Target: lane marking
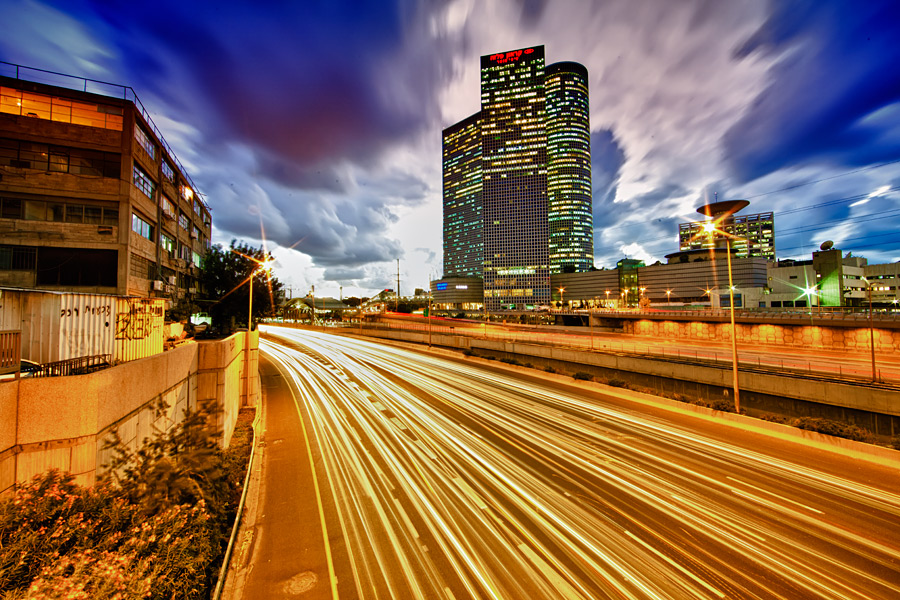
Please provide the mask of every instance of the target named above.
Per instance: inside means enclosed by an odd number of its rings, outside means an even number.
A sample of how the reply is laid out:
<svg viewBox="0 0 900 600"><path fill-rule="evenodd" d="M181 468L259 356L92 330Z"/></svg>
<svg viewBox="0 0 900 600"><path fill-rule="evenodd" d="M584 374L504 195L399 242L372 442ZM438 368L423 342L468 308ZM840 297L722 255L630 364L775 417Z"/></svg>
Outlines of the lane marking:
<svg viewBox="0 0 900 600"><path fill-rule="evenodd" d="M574 600L584 600L583 596L564 578L530 547L522 542L518 547L523 554L539 569L557 591L561 592L563 598Z"/></svg>
<svg viewBox="0 0 900 600"><path fill-rule="evenodd" d="M698 577L683 567L678 563L659 551L636 536L629 531L625 530L624 533L643 546L661 558L716 595L721 598L726 598L724 593Z"/></svg>
<svg viewBox="0 0 900 600"><path fill-rule="evenodd" d="M288 384L300 421L304 436L308 459L313 476L314 489L318 508L329 576L331 584L332 598L336 600L339 598L337 587L337 580L330 545L328 541L328 534L320 488L318 482L318 477L313 459L310 441L303 417L302 410L295 394L292 386ZM280 364L277 360L273 361L277 368L281 371ZM283 376L286 382L290 379L286 376Z"/></svg>
<svg viewBox="0 0 900 600"><path fill-rule="evenodd" d="M727 479L740 483L740 484L772 496L781 500L801 507L812 512L819 514L824 514L823 512L796 501L784 497L778 494L753 485L730 476L727 476ZM729 488L735 493L742 494L737 489Z"/></svg>
<svg viewBox="0 0 900 600"><path fill-rule="evenodd" d="M459 477L452 478L452 480L461 490L473 500L480 509L487 509L488 507L479 494L478 494L470 487L468 483Z"/></svg>

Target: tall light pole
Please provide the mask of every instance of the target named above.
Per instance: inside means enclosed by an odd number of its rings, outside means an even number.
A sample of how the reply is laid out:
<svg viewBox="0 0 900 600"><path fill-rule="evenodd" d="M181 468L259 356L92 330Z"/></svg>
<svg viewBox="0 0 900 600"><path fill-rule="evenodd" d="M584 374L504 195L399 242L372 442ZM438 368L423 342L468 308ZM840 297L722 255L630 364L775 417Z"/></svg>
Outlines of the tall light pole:
<svg viewBox="0 0 900 600"><path fill-rule="evenodd" d="M427 317L428 321L428 347L430 348L432 344L432 292L429 286L429 294L428 313Z"/></svg>
<svg viewBox="0 0 900 600"><path fill-rule="evenodd" d="M739 387L738 378L738 359L736 341L736 330L734 306L734 290L732 270L731 254L730 235L716 228L716 221L703 222L703 229L712 237L713 233L719 233L723 235L726 243L726 253L730 303L729 301L731 332L732 362L734 403L736 413L740 413Z"/></svg>
<svg viewBox="0 0 900 600"><path fill-rule="evenodd" d="M872 295L872 282L869 282L867 278L862 277L862 281L864 281L867 287L868 294L869 314L870 345L872 370L872 380L877 382L877 375L875 357L875 350L874 333L873 318Z"/></svg>
<svg viewBox="0 0 900 600"><path fill-rule="evenodd" d="M609 298L610 290L606 290L605 292L606 298L606 307L607 309L610 308L609 303Z"/></svg>
<svg viewBox="0 0 900 600"><path fill-rule="evenodd" d="M558 290L560 294L560 308L562 311L563 307L565 287L560 287Z"/></svg>
<svg viewBox="0 0 900 600"><path fill-rule="evenodd" d="M667 298L667 307L670 307L670 295L672 292L673 291L669 289L665 290L665 291Z"/></svg>

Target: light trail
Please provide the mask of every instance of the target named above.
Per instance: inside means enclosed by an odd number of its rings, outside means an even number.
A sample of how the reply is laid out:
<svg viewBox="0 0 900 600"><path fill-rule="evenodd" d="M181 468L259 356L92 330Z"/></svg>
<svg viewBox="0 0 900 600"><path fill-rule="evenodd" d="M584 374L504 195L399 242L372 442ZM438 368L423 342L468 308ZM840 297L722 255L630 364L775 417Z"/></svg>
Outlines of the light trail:
<svg viewBox="0 0 900 600"><path fill-rule="evenodd" d="M341 598L651 599L690 598L802 598L851 599L900 597L900 496L896 492L699 434L686 427L599 401L592 395L386 345L310 331L265 327L261 330L284 339L288 345L261 340L261 350L281 366L299 391L321 456L320 485L332 495L355 581L339 585Z"/></svg>

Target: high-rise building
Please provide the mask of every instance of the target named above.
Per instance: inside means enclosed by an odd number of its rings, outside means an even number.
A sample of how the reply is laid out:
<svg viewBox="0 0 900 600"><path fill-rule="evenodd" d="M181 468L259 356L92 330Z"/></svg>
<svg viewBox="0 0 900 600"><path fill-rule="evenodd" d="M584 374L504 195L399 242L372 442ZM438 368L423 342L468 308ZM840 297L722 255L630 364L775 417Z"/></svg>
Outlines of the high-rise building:
<svg viewBox="0 0 900 600"><path fill-rule="evenodd" d="M444 277L481 277L483 256L482 185L480 114L475 114L443 131L443 223Z"/></svg>
<svg viewBox="0 0 900 600"><path fill-rule="evenodd" d="M191 180L150 119L131 88L105 85L103 94L84 91L94 82L12 65L9 76L0 76L0 286L32 289L166 298L168 306L190 302L198 293L201 260L210 246L211 215ZM58 86L26 80L28 73L43 81L52 79Z"/></svg>
<svg viewBox="0 0 900 600"><path fill-rule="evenodd" d="M589 270L593 265L593 239L591 165L588 83L588 73L583 65L572 62L560 62L547 66L545 76L546 106L547 113L546 126L548 145L548 204L550 269L554 273L565 271L580 272Z"/></svg>
<svg viewBox="0 0 900 600"><path fill-rule="evenodd" d="M548 303L550 299L547 204L547 160L546 105L544 89L544 47L540 46L481 57L481 116L483 186L484 244L483 278L485 298L489 309L520 307L525 304Z"/></svg>
<svg viewBox="0 0 900 600"><path fill-rule="evenodd" d="M572 264L576 270L588 270L593 264L590 170L590 140L587 94L587 70L575 63L561 63L545 68L544 46L536 46L481 57L481 112L443 131L444 201L444 268L446 277L480 275L483 279L484 299L488 309L525 308L550 303L550 273ZM479 251L482 262L475 268ZM547 189L552 179L552 193ZM551 246L556 254L551 260Z"/></svg>

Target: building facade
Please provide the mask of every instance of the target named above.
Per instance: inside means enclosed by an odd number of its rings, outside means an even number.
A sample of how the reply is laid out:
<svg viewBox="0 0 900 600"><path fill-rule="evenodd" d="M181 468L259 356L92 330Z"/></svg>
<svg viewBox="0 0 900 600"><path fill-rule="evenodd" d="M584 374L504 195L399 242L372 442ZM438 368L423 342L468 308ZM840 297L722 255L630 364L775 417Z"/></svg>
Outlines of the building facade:
<svg viewBox="0 0 900 600"><path fill-rule="evenodd" d="M482 185L480 112L442 131L443 133L442 156L443 162L443 229L444 277L471 276L481 277L483 252Z"/></svg>
<svg viewBox="0 0 900 600"><path fill-rule="evenodd" d="M189 302L197 295L201 261L210 246L211 212L130 88L115 86L116 96L83 91L90 82L58 75L58 86L21 79L21 72L46 77L44 72L20 68L12 70L18 77L0 77L0 286L20 288L165 298L169 308Z"/></svg>
<svg viewBox="0 0 900 600"><path fill-rule="evenodd" d="M775 261L776 256L775 251L774 216L772 212L742 215L735 215L725 218L718 227L732 238L732 246L736 251L736 256L740 258L755 257L760 257ZM703 222L679 223L679 244L681 250L709 249L715 246L715 241L703 231Z"/></svg>
<svg viewBox="0 0 900 600"><path fill-rule="evenodd" d="M580 272L589 270L593 265L593 236L589 102L587 69L582 65L572 62L560 62L547 66L545 76L545 88L547 104L546 126L548 150L547 187L548 191L549 257L551 273L559 273L565 271Z"/></svg>
<svg viewBox="0 0 900 600"><path fill-rule="evenodd" d="M481 111L443 131L444 235L444 277L479 276L483 279L484 302L489 310L526 309L549 303L551 297L550 278L551 271L586 270L593 266L593 235L590 172L590 139L587 70L576 63L559 63L546 68L543 45L481 56Z"/></svg>
<svg viewBox="0 0 900 600"><path fill-rule="evenodd" d="M547 204L547 168L546 103L544 91L544 48L540 46L481 57L481 124L483 180L482 195L484 222L484 258L482 271L485 299L489 310L548 302L550 298Z"/></svg>

